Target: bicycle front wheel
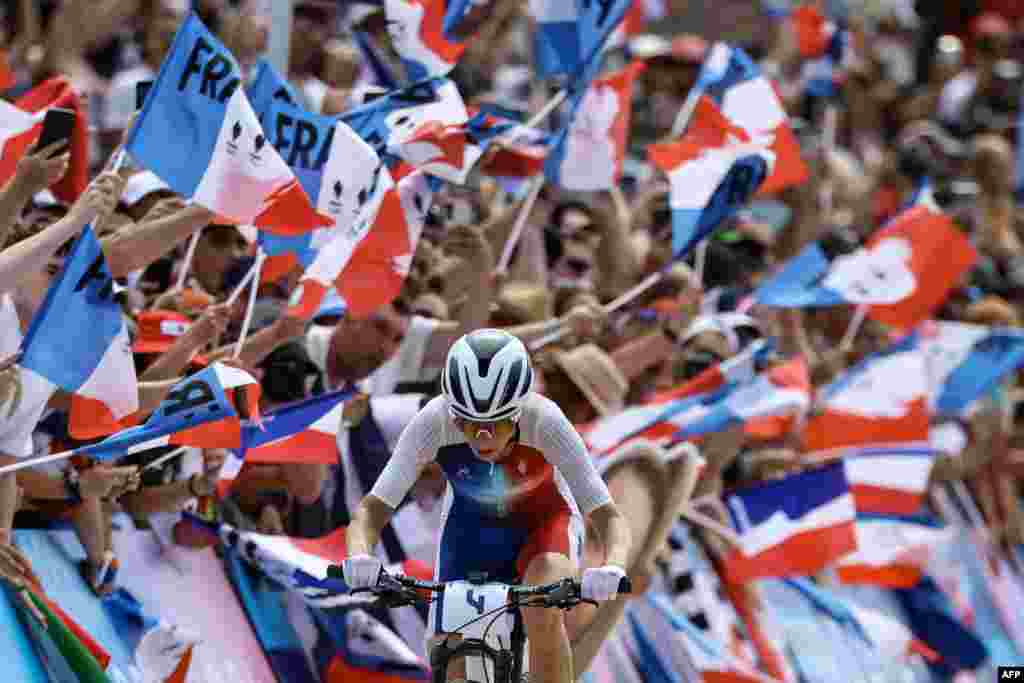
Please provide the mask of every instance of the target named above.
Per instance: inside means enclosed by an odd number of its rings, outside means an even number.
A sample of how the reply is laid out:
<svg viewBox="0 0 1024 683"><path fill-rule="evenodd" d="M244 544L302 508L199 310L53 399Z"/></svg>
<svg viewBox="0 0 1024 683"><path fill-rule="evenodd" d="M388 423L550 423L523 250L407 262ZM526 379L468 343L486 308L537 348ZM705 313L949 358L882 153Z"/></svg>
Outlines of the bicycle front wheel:
<svg viewBox="0 0 1024 683"><path fill-rule="evenodd" d="M453 647L443 643L435 646L431 653L432 683L447 683L447 673L449 664L454 660L462 659L467 663L476 662L487 671L483 680L466 679L467 683L520 683L512 680L514 655L506 650L497 650L480 641L466 639Z"/></svg>

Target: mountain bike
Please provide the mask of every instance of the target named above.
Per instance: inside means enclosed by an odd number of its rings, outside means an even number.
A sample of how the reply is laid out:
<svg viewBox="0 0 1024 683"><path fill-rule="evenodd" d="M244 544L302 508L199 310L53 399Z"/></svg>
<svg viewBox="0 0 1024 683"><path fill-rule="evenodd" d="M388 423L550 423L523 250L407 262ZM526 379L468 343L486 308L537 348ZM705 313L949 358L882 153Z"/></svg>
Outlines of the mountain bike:
<svg viewBox="0 0 1024 683"><path fill-rule="evenodd" d="M487 581L484 575L471 576L468 581L431 582L383 572L374 588L356 589L351 593L368 592L376 596L378 606L389 608L436 603L437 630L443 639L431 652L432 683L446 683L449 662L464 657L468 675L483 676L468 683L522 683L525 679L524 665L527 640L520 607L542 607L568 610L584 602L596 605L594 601L583 599L581 582L571 578L540 586L530 586ZM619 594L628 594L633 590L629 578L625 577L620 581ZM341 577L341 566L333 565L329 571L329 576ZM454 644L450 642L453 635L462 637Z"/></svg>

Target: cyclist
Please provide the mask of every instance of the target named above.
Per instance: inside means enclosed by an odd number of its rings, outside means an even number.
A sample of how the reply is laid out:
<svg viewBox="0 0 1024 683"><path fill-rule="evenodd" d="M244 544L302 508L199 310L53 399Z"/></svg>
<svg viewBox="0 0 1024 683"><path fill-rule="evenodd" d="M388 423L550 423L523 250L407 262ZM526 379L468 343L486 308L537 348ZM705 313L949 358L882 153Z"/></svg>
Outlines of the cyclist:
<svg viewBox="0 0 1024 683"><path fill-rule="evenodd" d="M385 469L354 515L347 531L348 558L343 562L344 579L350 588L373 587L378 578L382 562L372 555L380 533L424 469L436 460L448 478L436 572L436 581L467 579L472 573L485 572L489 580L543 584L576 575L584 528L581 515L587 515L606 549L605 566L585 570L582 579L583 598L601 601L615 599L630 547L629 528L592 463L580 436L555 403L531 391L533 371L528 353L519 339L499 329L481 329L461 337L450 349L442 375L442 395L428 402L403 432ZM549 683L570 683L574 678L569 641L561 611L527 607L521 611L528 638L531 680ZM436 615L431 615L430 624L436 629Z"/></svg>

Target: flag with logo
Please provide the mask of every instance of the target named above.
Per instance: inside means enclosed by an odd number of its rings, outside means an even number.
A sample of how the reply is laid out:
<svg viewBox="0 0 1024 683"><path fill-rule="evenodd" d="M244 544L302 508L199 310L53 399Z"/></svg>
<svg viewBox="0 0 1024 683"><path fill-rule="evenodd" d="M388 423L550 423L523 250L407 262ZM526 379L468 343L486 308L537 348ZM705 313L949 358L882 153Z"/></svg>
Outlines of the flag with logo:
<svg viewBox="0 0 1024 683"><path fill-rule="evenodd" d="M769 147L770 138L766 136L751 137L747 132L730 123L711 99L702 96L698 102L691 122L683 138L677 141L648 146L648 159L667 175L670 183L670 201L673 229L672 247L674 256L680 258L711 233L754 195L772 171L777 156Z"/></svg>
<svg viewBox="0 0 1024 683"><path fill-rule="evenodd" d="M854 522L856 512L842 463L835 463L826 466L738 490L724 498L731 524L738 536L739 548L730 549L723 562L724 572L732 583L741 583L759 578L814 574L856 549Z"/></svg>
<svg viewBox="0 0 1024 683"><path fill-rule="evenodd" d="M336 118L312 113L283 101L278 100L271 103L266 115L267 127L272 144L292 170L320 214L331 219L331 224L313 231L298 235L281 235L261 229L258 234L258 243L268 257L263 267L262 276L265 281L273 281L298 266L309 267L323 248L337 238L347 234L363 234L375 221L383 199L391 183L390 173L383 165L375 151L346 124Z"/></svg>
<svg viewBox="0 0 1024 683"><path fill-rule="evenodd" d="M430 78L449 75L467 46L465 42L451 39L451 34L444 33L443 24L447 8L445 0L384 0L385 14L392 47L402 60L410 81L417 82Z"/></svg>
<svg viewBox="0 0 1024 683"><path fill-rule="evenodd" d="M245 94L237 61L193 13L182 23L144 105L128 135L126 149L138 163L153 171L177 193L218 214L217 220L233 224L251 225L282 234L300 234L329 224L329 220L317 213L291 169L268 141L258 117Z"/></svg>
<svg viewBox="0 0 1024 683"><path fill-rule="evenodd" d="M267 412L262 417L260 425L247 424L242 427L242 446L239 453L246 462L259 463L337 464L339 458L336 439L340 428L345 401L352 396L352 391L335 391Z"/></svg>
<svg viewBox="0 0 1024 683"><path fill-rule="evenodd" d="M357 318L366 316L397 297L408 274L436 186L428 176L420 171L415 171L401 178L396 185L384 163L378 163L369 184L364 188L367 197L363 212L355 223L324 245L311 265L306 270L290 302L289 314L306 320L313 316L329 289L333 286L345 302L348 314Z"/></svg>
<svg viewBox="0 0 1024 683"><path fill-rule="evenodd" d="M746 139L763 140L774 156L774 163L759 189L761 195L770 194L806 181L809 172L800 154L799 144L788 123L788 116L774 87L747 54L740 48L718 42L708 51L694 87L714 102L732 127L744 130Z"/></svg>
<svg viewBox="0 0 1024 683"><path fill-rule="evenodd" d="M400 683L404 681L429 681L430 670L426 661L415 653L398 634L375 617L362 609L336 610L329 613L322 610L313 610L314 619L331 640L330 658L322 671L322 679L327 683L346 683L351 680L363 683Z"/></svg>
<svg viewBox="0 0 1024 683"><path fill-rule="evenodd" d="M464 124L469 117L464 103L455 83L447 78L434 78L386 94L367 103L344 112L340 117L382 157L389 147L398 147L413 137L423 124L433 121L443 125ZM393 167L396 177L401 176ZM389 163L394 161L386 158Z"/></svg>
<svg viewBox="0 0 1024 683"><path fill-rule="evenodd" d="M935 456L935 450L926 443L918 445L879 447L863 447L847 451L843 457L847 478L858 512L895 515L910 515L919 511L923 502Z"/></svg>
<svg viewBox="0 0 1024 683"><path fill-rule="evenodd" d="M32 372L72 395L68 432L76 439L85 440L112 433L123 427L121 421L138 411L139 401L134 361L123 313L115 295L119 288L110 274L101 248L91 226L87 226L74 244L61 271L54 279L23 340L20 364L25 371Z"/></svg>
<svg viewBox="0 0 1024 683"><path fill-rule="evenodd" d="M275 101L282 101L297 106L300 101L298 94L290 83L285 80L265 57L260 57L255 67L255 75L245 91L251 105L261 122L266 126L265 115Z"/></svg>
<svg viewBox="0 0 1024 683"><path fill-rule="evenodd" d="M144 424L120 431L99 442L76 449L76 453L104 460L167 445L236 449L241 445L241 424L243 420L259 420L260 384L243 370L220 363L214 363L207 368L184 379L174 386Z"/></svg>
<svg viewBox="0 0 1024 683"><path fill-rule="evenodd" d="M842 304L869 305L868 314L875 320L900 329L910 329L926 319L944 302L950 292L975 263L977 256L966 235L956 228L949 217L925 200L903 211L869 239L865 246L829 261L819 244L809 245L759 288L755 296L757 302L771 306L790 307L832 306Z"/></svg>
<svg viewBox="0 0 1024 683"><path fill-rule="evenodd" d="M627 147L632 108L634 81L645 66L642 62L633 62L621 71L593 81L574 105L566 133L558 137L545 165L545 173L550 182L571 191L598 191L611 189L620 179Z"/></svg>
<svg viewBox="0 0 1024 683"><path fill-rule="evenodd" d="M836 570L839 580L848 584L865 584L889 588L910 588L918 584L932 561L943 549L954 541L956 534L952 528L938 526L929 520L917 517L863 514L858 510L855 528L857 544L856 550L837 561Z"/></svg>
<svg viewBox="0 0 1024 683"><path fill-rule="evenodd" d="M809 451L822 451L858 446L903 445L928 443L929 428L928 389L924 355L920 351L917 335L910 335L903 340L864 360L818 391L816 413L806 421L803 438L804 448Z"/></svg>
<svg viewBox="0 0 1024 683"><path fill-rule="evenodd" d="M1024 335L1018 329L990 327L943 321L926 323L919 329L920 345L925 357L926 368L930 384L930 406L935 414L952 417L961 416L969 406L995 389L1004 377L1024 366Z"/></svg>
<svg viewBox="0 0 1024 683"><path fill-rule="evenodd" d="M57 76L45 81L20 97L14 104L4 101L0 102L0 185L4 184L15 175L18 160L27 154L36 143L42 131L43 120L47 111L52 108L69 109L75 113L76 123L67 147L70 154L69 165L65 175L50 187L56 197L66 203L73 203L88 184L89 168L88 124L79 95L65 77Z"/></svg>

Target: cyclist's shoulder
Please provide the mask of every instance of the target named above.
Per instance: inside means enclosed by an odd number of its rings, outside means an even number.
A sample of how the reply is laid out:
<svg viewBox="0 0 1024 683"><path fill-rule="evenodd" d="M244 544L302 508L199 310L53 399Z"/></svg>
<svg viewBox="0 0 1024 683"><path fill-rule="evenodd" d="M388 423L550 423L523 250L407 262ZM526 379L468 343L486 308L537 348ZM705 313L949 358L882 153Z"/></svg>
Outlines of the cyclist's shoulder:
<svg viewBox="0 0 1024 683"><path fill-rule="evenodd" d="M535 441L541 438L542 434L555 430L573 429L572 425L559 406L552 400L535 392L530 392L523 400L522 409L520 417L520 429L522 437L529 441Z"/></svg>

